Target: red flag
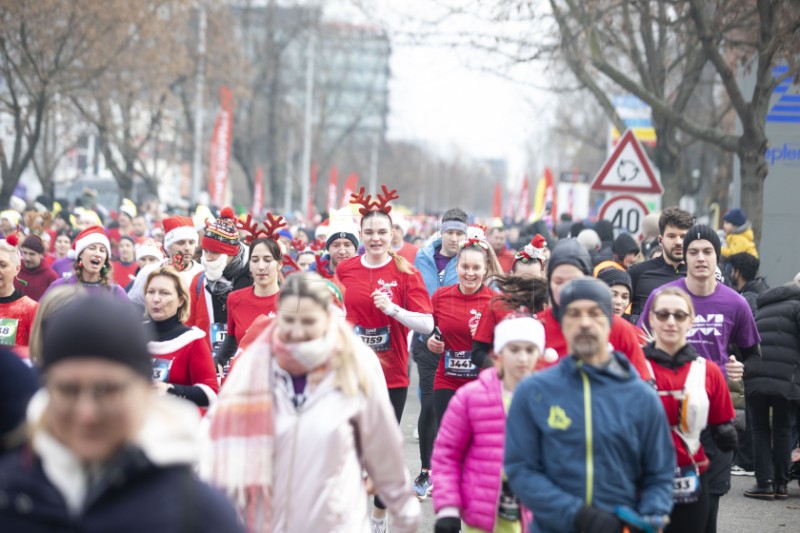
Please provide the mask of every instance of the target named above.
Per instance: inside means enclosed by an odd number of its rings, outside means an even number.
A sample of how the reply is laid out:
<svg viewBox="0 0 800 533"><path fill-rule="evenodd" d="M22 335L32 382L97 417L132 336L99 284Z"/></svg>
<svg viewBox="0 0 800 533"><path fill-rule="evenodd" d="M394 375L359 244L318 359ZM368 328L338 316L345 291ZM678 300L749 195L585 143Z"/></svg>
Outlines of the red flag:
<svg viewBox="0 0 800 533"><path fill-rule="evenodd" d="M557 195L553 175L549 167L546 167L544 172L545 186L545 211L549 205L550 221L554 226L557 222Z"/></svg>
<svg viewBox="0 0 800 533"><path fill-rule="evenodd" d="M344 185L341 198L340 207L343 208L348 206L351 198L351 194L355 192L357 186L358 180L357 174L353 173L348 176L348 177Z"/></svg>
<svg viewBox="0 0 800 533"><path fill-rule="evenodd" d="M530 199L529 180L527 175L525 175L521 186L517 211L517 216L521 218L523 222L528 220L530 213Z"/></svg>
<svg viewBox="0 0 800 533"><path fill-rule="evenodd" d="M318 177L318 169L316 164L313 164L311 169L310 182L310 192L308 200L307 213L307 220L312 220L315 212L314 198L317 185Z"/></svg>
<svg viewBox="0 0 800 533"><path fill-rule="evenodd" d="M254 191L253 205L251 213L254 217L259 217L263 207L263 171L261 167L257 167Z"/></svg>
<svg viewBox="0 0 800 533"><path fill-rule="evenodd" d="M219 93L220 109L216 119L211 141L209 162L210 162L208 189L212 205L220 207L224 204L227 178L229 170L229 163L232 139L233 101L232 93L226 86L222 86Z"/></svg>
<svg viewBox="0 0 800 533"><path fill-rule="evenodd" d="M493 218L502 218L502 190L499 181L495 186L494 201L492 215Z"/></svg>
<svg viewBox="0 0 800 533"><path fill-rule="evenodd" d="M327 211L329 213L336 208L337 193L338 185L338 169L334 166L331 170L330 175L328 189Z"/></svg>

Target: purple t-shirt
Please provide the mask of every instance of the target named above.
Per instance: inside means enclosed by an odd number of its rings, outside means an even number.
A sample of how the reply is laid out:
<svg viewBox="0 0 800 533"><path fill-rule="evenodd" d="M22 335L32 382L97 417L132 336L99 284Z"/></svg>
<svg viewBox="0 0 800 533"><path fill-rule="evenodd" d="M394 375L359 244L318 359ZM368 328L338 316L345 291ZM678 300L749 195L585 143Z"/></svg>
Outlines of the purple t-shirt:
<svg viewBox="0 0 800 533"><path fill-rule="evenodd" d="M434 253L434 259L439 277L441 283L443 279L443 273L445 269L449 263L453 258L452 256L448 257L441 254L440 249L436 249Z"/></svg>
<svg viewBox="0 0 800 533"><path fill-rule="evenodd" d="M52 270L53 270L61 277L69 277L74 271L74 260L68 257L63 257L65 258L57 259L51 266Z"/></svg>
<svg viewBox="0 0 800 533"><path fill-rule="evenodd" d="M752 312L745 299L735 291L721 283L717 283L715 291L707 296L696 296L687 289L685 277L668 283L652 292L644 306L638 322L640 328L650 331L649 312L655 294L665 287L677 287L688 293L692 299L695 310L695 320L693 326L687 333L687 342L703 357L716 363L725 375L725 365L728 361L728 344L734 344L741 348L751 347L761 342Z"/></svg>
<svg viewBox="0 0 800 533"><path fill-rule="evenodd" d="M87 292L94 294L107 294L127 300L129 299L125 290L115 283L111 282L110 281L108 289L98 284L81 284ZM74 285L78 284L77 277L73 274L72 276L59 278L52 283L44 293L43 298L52 288L64 285Z"/></svg>

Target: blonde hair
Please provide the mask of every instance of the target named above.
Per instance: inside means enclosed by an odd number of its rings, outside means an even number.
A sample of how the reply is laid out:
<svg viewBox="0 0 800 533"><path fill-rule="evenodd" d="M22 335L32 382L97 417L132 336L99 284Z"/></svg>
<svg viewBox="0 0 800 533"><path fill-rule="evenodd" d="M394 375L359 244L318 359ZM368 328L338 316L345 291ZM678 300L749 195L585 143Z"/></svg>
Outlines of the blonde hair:
<svg viewBox="0 0 800 533"><path fill-rule="evenodd" d="M185 323L188 319L190 314L190 298L187 286L183 279L175 268L171 266L165 265L156 269L148 275L143 289L145 296L149 285L154 278L161 276L170 279L174 284L178 297L183 299L183 304L180 305L177 311L178 318L181 323Z"/></svg>
<svg viewBox="0 0 800 533"><path fill-rule="evenodd" d="M4 240L0 240L0 252L6 252L10 257L12 263L16 266L20 266L20 255L19 250Z"/></svg>
<svg viewBox="0 0 800 533"><path fill-rule="evenodd" d="M78 284L67 284L55 287L49 290L45 296L41 299L31 327L31 332L29 340L29 358L32 364L39 367L41 363L41 356L43 332L43 321L69 301L85 292L84 288Z"/></svg>
<svg viewBox="0 0 800 533"><path fill-rule="evenodd" d="M337 328L339 335L339 352L331 361L336 374L335 381L345 395L354 397L359 391L365 395L369 395L369 381L363 366L358 362L357 353L359 340L346 321L336 316L331 312L334 306L332 293L328 283L317 272L296 272L286 278L279 295L279 302L288 297L309 298L329 313L329 327Z"/></svg>
<svg viewBox="0 0 800 533"><path fill-rule="evenodd" d="M686 302L690 316L694 318L695 312L693 302L689 294L683 290L677 287L666 287L656 292L651 303L650 312L655 312L656 304L660 297L669 295L678 297L682 299Z"/></svg>

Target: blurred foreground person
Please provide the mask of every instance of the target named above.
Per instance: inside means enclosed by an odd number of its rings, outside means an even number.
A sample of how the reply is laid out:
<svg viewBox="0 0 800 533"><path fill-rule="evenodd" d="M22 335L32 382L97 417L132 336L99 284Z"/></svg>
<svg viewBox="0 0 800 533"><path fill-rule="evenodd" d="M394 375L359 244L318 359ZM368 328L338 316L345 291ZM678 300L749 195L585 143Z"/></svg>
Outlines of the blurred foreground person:
<svg viewBox="0 0 800 533"><path fill-rule="evenodd" d="M31 533L61 531L147 533L242 531L232 509L223 497L194 478L191 469L196 453L194 438L199 413L189 402L166 396L157 396L151 384L152 365L147 350L148 335L134 307L123 301L100 295L86 295L69 302L45 320L41 358L45 386L33 398L28 408L29 439L20 451L5 456L0 464L0 521L3 531Z"/></svg>
<svg viewBox="0 0 800 533"><path fill-rule="evenodd" d="M402 436L392 408L378 358L352 331L349 325L335 313L328 284L317 273L303 272L289 276L279 295L277 317L239 357L210 412L209 440L201 462L200 475L222 489L234 503L249 531L279 533L314 531L370 532L367 494L362 478L362 468L371 477L377 493L392 512L392 530L399 533L416 531L420 507L410 488L410 477L404 463Z"/></svg>

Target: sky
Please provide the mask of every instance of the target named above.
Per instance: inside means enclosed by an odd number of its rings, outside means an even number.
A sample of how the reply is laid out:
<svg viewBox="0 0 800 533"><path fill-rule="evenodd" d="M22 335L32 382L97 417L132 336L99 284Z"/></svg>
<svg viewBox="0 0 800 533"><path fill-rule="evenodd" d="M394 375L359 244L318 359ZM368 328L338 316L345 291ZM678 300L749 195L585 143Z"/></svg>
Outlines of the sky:
<svg viewBox="0 0 800 533"><path fill-rule="evenodd" d="M507 160L511 182L521 178L526 163L525 144L542 124L536 120L537 110L531 105L532 89L473 66L481 61L477 53L463 47L458 49L411 44L401 35L416 27L454 32L484 29L480 20L470 19L451 22L449 18L432 27L410 19L416 13L424 13L429 18L435 17L436 0L373 0L368 15L389 31L392 42L390 97L390 111L388 133L389 139L414 141L424 144L445 156L463 154L477 159L498 158ZM437 0L446 3L460 0ZM337 13L335 6L329 13Z"/></svg>

